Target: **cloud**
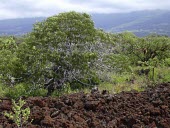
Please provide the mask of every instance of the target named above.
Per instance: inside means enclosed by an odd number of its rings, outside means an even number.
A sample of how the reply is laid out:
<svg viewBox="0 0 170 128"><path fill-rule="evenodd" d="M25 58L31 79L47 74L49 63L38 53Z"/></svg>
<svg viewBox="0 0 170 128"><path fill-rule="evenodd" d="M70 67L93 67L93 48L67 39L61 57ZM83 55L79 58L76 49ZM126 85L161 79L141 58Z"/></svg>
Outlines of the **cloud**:
<svg viewBox="0 0 170 128"><path fill-rule="evenodd" d="M0 0L0 19L15 18L31 17L44 16L50 16L56 14L60 12L71 11L75 11L91 13L109 13L126 12L142 10L163 9L169 9L170 5L170 1L168 0L82 0L84 1L76 0Z"/></svg>

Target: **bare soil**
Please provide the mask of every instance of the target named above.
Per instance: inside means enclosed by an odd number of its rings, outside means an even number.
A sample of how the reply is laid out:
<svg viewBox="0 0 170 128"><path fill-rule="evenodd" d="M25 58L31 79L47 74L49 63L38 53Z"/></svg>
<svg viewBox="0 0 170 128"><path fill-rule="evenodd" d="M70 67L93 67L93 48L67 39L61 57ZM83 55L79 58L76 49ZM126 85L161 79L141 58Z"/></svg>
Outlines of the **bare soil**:
<svg viewBox="0 0 170 128"><path fill-rule="evenodd" d="M63 96L59 98L49 97L30 97L25 99L26 103L25 107L30 107L31 111L30 119L33 119L32 123L25 127L32 128L170 128L170 83L164 83L157 86L153 88L150 88L143 92L129 91L131 92L124 92L114 95L107 93L107 91L99 92L95 92L91 94L78 93L69 95ZM0 102L0 128L13 128L17 127L14 122L3 115L3 111L11 111L11 100L5 99Z"/></svg>

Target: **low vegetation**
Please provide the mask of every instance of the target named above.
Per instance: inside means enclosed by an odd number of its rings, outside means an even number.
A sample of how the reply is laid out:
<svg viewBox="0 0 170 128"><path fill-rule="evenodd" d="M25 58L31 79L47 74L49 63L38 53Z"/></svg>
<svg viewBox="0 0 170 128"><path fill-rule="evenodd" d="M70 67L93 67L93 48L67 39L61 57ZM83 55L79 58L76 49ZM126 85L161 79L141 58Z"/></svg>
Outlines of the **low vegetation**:
<svg viewBox="0 0 170 128"><path fill-rule="evenodd" d="M24 128L29 123L28 120L28 119L30 115L30 108L28 107L24 109L23 107L26 102L20 98L17 104L13 99L12 101L13 109L12 107L13 111L13 114L11 111L10 113L6 112L4 114L5 116L12 120L17 124L18 128Z"/></svg>

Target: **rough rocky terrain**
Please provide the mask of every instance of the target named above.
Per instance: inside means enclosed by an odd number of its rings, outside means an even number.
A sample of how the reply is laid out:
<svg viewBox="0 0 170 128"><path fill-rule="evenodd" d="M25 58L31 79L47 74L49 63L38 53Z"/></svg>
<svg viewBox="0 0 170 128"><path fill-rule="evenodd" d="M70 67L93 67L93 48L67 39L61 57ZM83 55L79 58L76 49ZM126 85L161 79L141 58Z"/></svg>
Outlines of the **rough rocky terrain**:
<svg viewBox="0 0 170 128"><path fill-rule="evenodd" d="M91 94L78 93L60 97L61 98L43 97L30 97L26 99L27 104L25 105L31 107L31 112L30 119L33 119L32 123L27 126L29 128L170 128L170 82L165 84L161 84L151 89L151 88L139 93L135 91L127 92L123 92L116 95L111 95L104 91L100 93L98 92ZM11 111L11 100L2 100L0 103L0 128L12 128L16 127L13 121L8 119L7 117L4 117L3 112L6 111Z"/></svg>

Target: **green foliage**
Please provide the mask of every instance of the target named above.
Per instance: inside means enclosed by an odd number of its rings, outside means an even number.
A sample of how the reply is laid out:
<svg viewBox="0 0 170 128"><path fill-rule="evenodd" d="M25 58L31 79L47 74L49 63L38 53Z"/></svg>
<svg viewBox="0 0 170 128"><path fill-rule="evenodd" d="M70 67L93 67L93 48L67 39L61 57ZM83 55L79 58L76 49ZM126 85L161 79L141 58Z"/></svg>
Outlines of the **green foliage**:
<svg viewBox="0 0 170 128"><path fill-rule="evenodd" d="M127 32L116 35L118 36L117 37L116 43L117 41L116 47L116 51L117 53L125 55L128 59L131 64L131 65L139 67L138 68L138 73L139 71L141 75L142 71L144 75L147 75L148 79L154 82L156 80L155 68L163 64L164 60L168 60L167 59L170 55L170 41L169 37L165 36L159 36L157 35L144 37L142 38L138 38L131 33ZM147 70L149 71L147 74Z"/></svg>
<svg viewBox="0 0 170 128"><path fill-rule="evenodd" d="M11 88L12 87L6 87L4 93L5 96L13 99L17 99L21 96L29 97L30 96L46 96L47 92L48 91L42 88L33 87L33 84L32 86L28 84L24 83L19 83L21 84L18 84Z"/></svg>
<svg viewBox="0 0 170 128"><path fill-rule="evenodd" d="M130 90L122 85L128 85L129 80L134 80L134 75L140 82L136 82L134 88L136 88L143 83L149 83L168 81L169 78L168 73L164 73L159 71L160 68L165 68L169 67L170 45L170 38L166 36L150 35L146 37L139 38L132 33L128 32L117 34L107 33L100 29L95 29L94 24L89 14L84 13L80 13L72 11L63 13L50 17L43 21L35 24L32 32L24 37L0 37L0 83L3 87L0 86L0 94L13 98L17 98L21 96L36 96L41 95L43 96L54 92L57 95L87 88L88 89L95 85L99 85L101 81L109 85L113 83L118 85L119 83L123 84L116 90ZM150 72L141 74L141 72L145 72L146 69Z"/></svg>
<svg viewBox="0 0 170 128"><path fill-rule="evenodd" d="M18 56L18 44L19 46L18 42L16 42L17 39L13 37L1 37L0 40L1 44L0 42L0 73L1 82L6 85L12 86L16 83L20 81L23 75L22 74L24 70L24 66L19 57Z"/></svg>
<svg viewBox="0 0 170 128"><path fill-rule="evenodd" d="M53 86L63 86L67 83L83 86L88 85L99 83L99 79L96 72L96 64L98 59L102 59L103 56L100 56L102 52L101 49L105 47L103 44L112 42L110 34L107 34L103 31L94 29L94 23L91 19L90 15L84 13L70 12L65 13L61 13L55 16L47 18L45 21L35 24L33 30L25 39L21 38L8 38L4 40L2 38L2 44L0 52L1 52L0 57L2 58L0 62L0 68L1 82L5 85L7 85L11 87L15 86L14 89L16 91L11 90L6 94L13 97L16 93L16 97L21 95L25 95L25 92L33 91L34 93L36 89L43 88L43 85L47 83L49 79L53 79L53 84L51 88L56 88ZM30 85L30 90L27 90L27 85ZM102 44L99 51L98 48L99 44ZM20 83L24 83L24 86L21 86ZM36 88L33 90L31 90L31 87Z"/></svg>
<svg viewBox="0 0 170 128"><path fill-rule="evenodd" d="M166 65L164 66L170 67L170 58L166 58L164 64Z"/></svg>
<svg viewBox="0 0 170 128"><path fill-rule="evenodd" d="M125 55L121 54L111 54L107 55L104 59L105 59L105 64L108 65L109 65L112 70L113 71L117 73L125 72L130 70L129 67L130 64L129 57Z"/></svg>
<svg viewBox="0 0 170 128"><path fill-rule="evenodd" d="M123 33L117 36L117 43L118 41L117 47L120 47L118 52L122 52L130 58L132 62L130 63L134 64L133 63L137 64L136 62L140 61L143 62L147 62L156 57L157 58L161 61L166 58L170 55L170 40L168 37L162 36L150 36L142 38L138 38L132 34L127 32L125 33Z"/></svg>
<svg viewBox="0 0 170 128"><path fill-rule="evenodd" d="M5 95L5 88L1 83L0 85L0 97L4 97Z"/></svg>
<svg viewBox="0 0 170 128"><path fill-rule="evenodd" d="M95 72L93 71L91 66L97 58L97 54L93 48L95 44L97 39L102 38L100 33L97 37L97 32L95 28L94 29L94 24L89 15L84 13L69 12L67 13L61 13L55 16L47 18L45 21L35 24L33 31L28 36L24 43L19 46L19 57L24 66L25 71L27 71L22 74L27 74L28 81L29 81L35 85L43 85L48 81L44 79L54 79L55 83L59 83L63 85L66 83L76 81L80 83L78 80L85 80L87 76L90 76L91 72ZM90 78L87 79L93 79L92 77Z"/></svg>
<svg viewBox="0 0 170 128"><path fill-rule="evenodd" d="M5 90L7 90L5 94L6 96L11 98L16 99L20 97L21 96L25 96L26 91L24 86L21 84L17 84L19 85L15 85L15 86L11 88L12 87L9 87Z"/></svg>
<svg viewBox="0 0 170 128"><path fill-rule="evenodd" d="M30 114L30 108L28 107L24 109L23 107L26 102L20 98L17 104L13 99L12 102L13 107L12 108L14 113L10 112L10 113L5 112L4 115L15 122L17 124L18 128L22 128L28 124L29 123L28 121Z"/></svg>
<svg viewBox="0 0 170 128"><path fill-rule="evenodd" d="M158 83L164 83L162 82L166 83L164 82L170 82L170 68L168 67L158 67L160 68L156 68L155 71L155 81Z"/></svg>

